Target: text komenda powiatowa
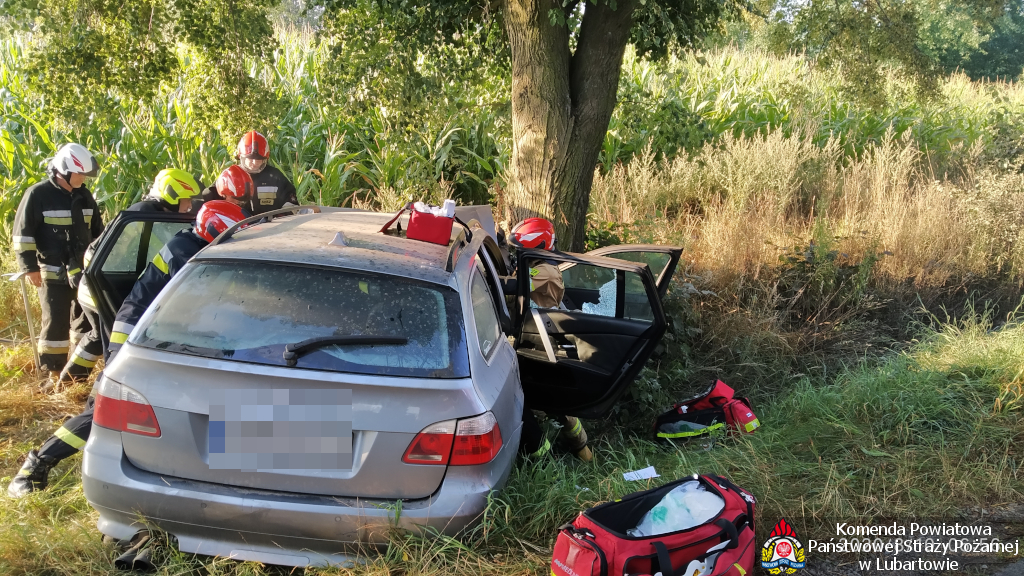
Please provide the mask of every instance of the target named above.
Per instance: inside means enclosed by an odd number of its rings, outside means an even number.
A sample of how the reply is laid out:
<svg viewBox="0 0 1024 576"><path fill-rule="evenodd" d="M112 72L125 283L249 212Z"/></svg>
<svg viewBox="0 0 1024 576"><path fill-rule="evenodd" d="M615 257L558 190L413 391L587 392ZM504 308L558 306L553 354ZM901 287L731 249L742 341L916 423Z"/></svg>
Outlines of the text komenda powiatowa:
<svg viewBox="0 0 1024 576"><path fill-rule="evenodd" d="M969 525L956 523L952 524L924 524L912 523L905 525L894 523L890 525L853 525L846 523L836 523L836 532L837 536L883 536L890 537L903 536L918 537L937 536L992 536L992 528L988 525Z"/></svg>

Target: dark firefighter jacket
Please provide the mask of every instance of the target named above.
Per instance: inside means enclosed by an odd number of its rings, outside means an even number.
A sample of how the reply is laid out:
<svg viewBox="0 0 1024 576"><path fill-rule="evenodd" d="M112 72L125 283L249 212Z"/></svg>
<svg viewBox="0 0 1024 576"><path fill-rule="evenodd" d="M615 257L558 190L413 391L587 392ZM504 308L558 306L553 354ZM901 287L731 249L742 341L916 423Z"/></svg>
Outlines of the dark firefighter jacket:
<svg viewBox="0 0 1024 576"><path fill-rule="evenodd" d="M277 168L268 164L258 173L250 175L254 184L254 190L251 205L251 210L247 210L252 216L284 207L285 203L289 202L297 205L296 189L290 180ZM204 202L221 199L215 184L204 189L201 197Z"/></svg>
<svg viewBox="0 0 1024 576"><path fill-rule="evenodd" d="M47 281L66 281L68 274L73 276L81 272L84 254L89 244L103 232L102 218L95 200L85 185L68 192L51 180L46 180L32 186L26 190L16 214L13 230L13 246L18 258L19 268L25 272L40 271L43 279Z"/></svg>
<svg viewBox="0 0 1024 576"><path fill-rule="evenodd" d="M110 361L126 340L143 314L159 293L192 257L209 243L190 230L183 230L170 239L147 266L120 308L113 323L108 350Z"/></svg>

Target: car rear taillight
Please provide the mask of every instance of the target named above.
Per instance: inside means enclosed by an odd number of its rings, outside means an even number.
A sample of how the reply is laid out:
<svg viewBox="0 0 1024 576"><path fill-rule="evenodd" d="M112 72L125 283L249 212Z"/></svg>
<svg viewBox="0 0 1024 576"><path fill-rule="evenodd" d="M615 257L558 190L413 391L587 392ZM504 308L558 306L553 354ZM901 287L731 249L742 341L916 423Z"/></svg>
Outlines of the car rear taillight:
<svg viewBox="0 0 1024 576"><path fill-rule="evenodd" d="M108 378L103 377L99 385L94 410L94 423L100 426L124 432L154 437L159 437L161 433L154 410L143 395L131 388L120 384Z"/></svg>
<svg viewBox="0 0 1024 576"><path fill-rule="evenodd" d="M456 428L456 420L450 420L431 425L420 432L413 440L403 457L404 462L412 464L448 464Z"/></svg>
<svg viewBox="0 0 1024 576"><path fill-rule="evenodd" d="M502 440L498 424L492 413L488 412L473 418L440 422L427 427L414 438L403 457L404 462L412 464L467 465L483 464L489 462L496 456L502 445Z"/></svg>

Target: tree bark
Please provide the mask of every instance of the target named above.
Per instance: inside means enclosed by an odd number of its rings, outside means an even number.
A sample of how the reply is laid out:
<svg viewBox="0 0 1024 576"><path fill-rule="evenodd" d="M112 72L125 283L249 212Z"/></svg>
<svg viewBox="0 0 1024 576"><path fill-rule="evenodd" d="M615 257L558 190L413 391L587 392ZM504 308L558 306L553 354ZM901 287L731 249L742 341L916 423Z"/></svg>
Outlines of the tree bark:
<svg viewBox="0 0 1024 576"><path fill-rule="evenodd" d="M506 200L510 225L534 215L548 218L555 224L560 250L582 251L585 239L587 214L594 170L615 103L622 62L636 0L619 0L615 10L600 2L586 5L575 52L570 54L568 28L564 25L552 25L549 10L561 10L561 3L553 0L507 0L505 16L512 57L512 120L513 146Z"/></svg>

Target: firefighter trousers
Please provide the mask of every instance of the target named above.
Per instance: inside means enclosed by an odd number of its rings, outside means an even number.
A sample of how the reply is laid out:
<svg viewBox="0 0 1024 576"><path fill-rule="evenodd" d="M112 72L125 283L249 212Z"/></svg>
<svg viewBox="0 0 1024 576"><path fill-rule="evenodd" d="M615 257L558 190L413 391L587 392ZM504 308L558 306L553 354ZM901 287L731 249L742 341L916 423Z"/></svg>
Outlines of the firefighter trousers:
<svg viewBox="0 0 1024 576"><path fill-rule="evenodd" d="M76 299L72 307L72 314L75 314L75 307L81 312L71 321L71 335L73 340L77 336L78 342L60 377L63 382L72 379L87 379L98 359L103 355L103 345L100 336L98 317L93 313L83 309Z"/></svg>
<svg viewBox="0 0 1024 576"><path fill-rule="evenodd" d="M538 454L538 451L544 451L544 447L549 444L542 428L534 413L528 406L524 406L520 446L520 450L527 454ZM549 416L560 424L562 429L559 434L560 439L574 451L579 449L586 445L586 435L579 420L571 416L557 415Z"/></svg>
<svg viewBox="0 0 1024 576"><path fill-rule="evenodd" d="M51 457L58 461L73 455L84 447L89 437L92 425L95 397L89 396L84 411L68 420L48 439L43 444L38 451L39 456Z"/></svg>
<svg viewBox="0 0 1024 576"><path fill-rule="evenodd" d="M75 353L70 360L76 366L69 375L79 378L87 377L102 351L102 346L98 337L98 329L88 317L75 296L76 292L66 281L44 281L39 289L39 296L42 320L41 332L38 343L41 365L44 370L56 372L61 371L69 361L68 354L72 339L78 342Z"/></svg>

